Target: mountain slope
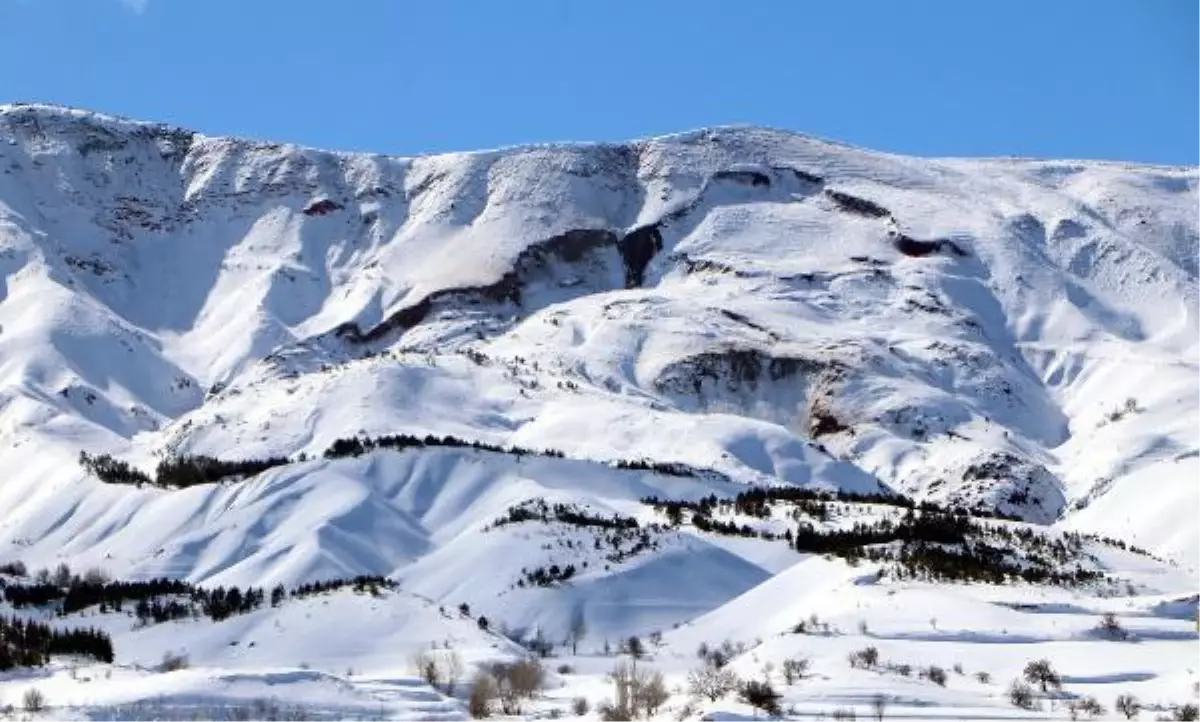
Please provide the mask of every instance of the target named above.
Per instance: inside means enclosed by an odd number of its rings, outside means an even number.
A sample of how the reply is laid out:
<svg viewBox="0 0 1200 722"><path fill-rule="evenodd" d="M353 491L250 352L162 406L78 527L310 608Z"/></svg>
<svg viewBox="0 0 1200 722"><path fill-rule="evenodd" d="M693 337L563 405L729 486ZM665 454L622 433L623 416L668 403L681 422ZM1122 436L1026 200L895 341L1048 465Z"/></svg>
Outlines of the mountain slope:
<svg viewBox="0 0 1200 722"><path fill-rule="evenodd" d="M0 105L0 562L100 568L122 579L179 578L210 588L287 585L376 574L397 583L382 596L346 592L291 600L211 623L198 615L146 626L102 605L66 615L65 623L103 626L117 642L117 678L100 693L63 667L0 680L0 701L18 698L27 679L42 679L66 716L191 716L282 690L324 717L462 718L462 704L410 677L413 651L456 645L471 666L513 657L530 638L559 642L581 618L589 637L538 709L607 693L608 648L632 634L655 634L654 663L680 684L699 644L731 639L731 666L746 678L794 654L812 655L814 674L785 701L824 715L829 699L865 707L880 688L918 717L933 705L978 718L1011 715L1003 686L1036 653L1067 669L1068 694L1128 692L1174 703L1194 684L1195 573L1200 565L1197 328L1200 175L1197 170L1082 161L907 159L766 128L718 128L619 144L561 144L412 158L348 154L229 138L54 106ZM101 481L84 467L106 454L152 476L158 463L202 456L267 463L183 488ZM969 666L998 678L955 677L948 688L886 667L845 669L847 653L876 644L888 662ZM1138 645L1120 645L1094 628L1101 613L1117 614ZM160 674L144 666L182 648L200 668ZM2 603L0 612L52 617L52 610ZM721 700L711 714L750 713ZM976 569L951 552L981 555Z"/></svg>
<svg viewBox="0 0 1200 722"><path fill-rule="evenodd" d="M1196 171L1088 162L929 160L885 155L777 131L749 128L715 129L620 145L561 145L406 159L336 153L232 139L47 106L5 106L0 112L0 246L5 278L0 300L0 431L6 438L3 537L38 547L41 517L78 530L132 503L129 491L98 487L71 463L79 450L110 451L148 467L161 454L204 453L230 458L321 452L333 439L358 433L431 433L553 450L604 461L639 458L711 468L742 482L866 484L869 475L897 491L1120 535L1194 564L1197 552L1194 524L1164 535L1163 515L1196 501ZM1145 499L1146 515L1105 499Z"/></svg>

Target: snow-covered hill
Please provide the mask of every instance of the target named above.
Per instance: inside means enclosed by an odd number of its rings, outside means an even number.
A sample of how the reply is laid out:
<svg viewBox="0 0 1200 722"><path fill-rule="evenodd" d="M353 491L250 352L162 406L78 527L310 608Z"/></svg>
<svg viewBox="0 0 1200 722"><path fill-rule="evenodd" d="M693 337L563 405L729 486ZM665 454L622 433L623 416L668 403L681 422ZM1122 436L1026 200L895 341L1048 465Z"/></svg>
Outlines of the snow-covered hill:
<svg viewBox="0 0 1200 722"><path fill-rule="evenodd" d="M1200 429L1197 234L1200 175L1197 170L1084 161L922 159L883 154L772 129L720 128L621 144L552 145L412 158L348 154L228 138L57 107L0 105L0 561L101 567L122 578L176 577L203 584L291 584L363 574L387 574L420 597L487 610L516 630L564 630L582 609L596 635L619 636L747 612L739 601L824 574L787 547L710 535L688 526L658 533L649 547L548 525L494 526L510 510L538 498L655 525L663 520L641 498L701 499L755 486L794 485L861 494L894 494L1019 517L1034 525L1113 537L1152 551L1170 580L1138 593L1179 593L1200 566ZM284 456L295 461L251 477L177 490L101 483L78 463L80 452L114 455L151 474L160 459L202 454L232 461ZM453 437L457 444L321 458L336 439L398 435ZM570 584L517 586L533 566L571 562L582 571Z"/></svg>

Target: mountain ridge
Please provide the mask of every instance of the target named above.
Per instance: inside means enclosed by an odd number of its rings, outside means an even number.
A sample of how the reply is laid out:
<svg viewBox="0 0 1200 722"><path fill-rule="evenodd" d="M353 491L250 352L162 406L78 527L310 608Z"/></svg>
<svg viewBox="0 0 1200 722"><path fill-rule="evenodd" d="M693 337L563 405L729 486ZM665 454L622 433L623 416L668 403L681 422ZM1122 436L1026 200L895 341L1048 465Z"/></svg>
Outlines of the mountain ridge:
<svg viewBox="0 0 1200 722"><path fill-rule="evenodd" d="M751 483L819 479L808 470L849 464L905 494L989 506L1045 523L1096 514L1071 505L1092 506L1165 458L1187 465L1193 412L1179 397L1196 343L1195 220L1196 170L1103 162L915 159L758 127L704 129L626 143L552 144L402 158L206 136L170 126L47 106L2 106L0 211L8 277L0 302L1 343L9 337L6 424L15 439L93 452L115 452L147 467L164 454L201 453L230 457L313 454L352 434L429 433L554 449L589 458L691 463L690 451L646 437L645 417L694 438L707 466ZM1076 390L1116 376L1143 378L1160 359L1180 366L1163 395L1104 425L1132 391L1089 404ZM1097 465L1096 440L1114 426L1149 425L1166 413L1166 436L1139 430ZM89 483L76 468L50 475L67 486ZM585 429L590 441L563 438L554 427ZM1184 482L1171 482L1169 500L1196 493ZM356 400L359 416L340 410L335 394ZM397 410L412 402L423 414Z"/></svg>

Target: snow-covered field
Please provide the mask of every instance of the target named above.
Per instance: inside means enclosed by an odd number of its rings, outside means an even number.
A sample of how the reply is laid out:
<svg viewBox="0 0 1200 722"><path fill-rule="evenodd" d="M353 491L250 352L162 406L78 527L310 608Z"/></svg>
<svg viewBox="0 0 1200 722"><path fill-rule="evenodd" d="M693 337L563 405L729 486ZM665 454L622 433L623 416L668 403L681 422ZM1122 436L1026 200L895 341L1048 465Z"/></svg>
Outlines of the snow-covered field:
<svg viewBox="0 0 1200 722"><path fill-rule="evenodd" d="M1119 693L1167 707L1197 701L1196 605L1200 559L1197 170L1095 162L902 158L764 128L723 128L615 145L555 145L406 159L348 154L225 138L50 106L0 105L0 563L20 560L32 571L64 563L136 582L164 576L206 586L273 586L382 574L398 584L377 596L340 589L212 622L205 617L140 626L127 613L11 611L109 631L117 653L113 665L57 659L44 668L0 673L0 704L18 707L30 686L45 692L54 717L279 716L446 719L466 717L467 681L480 666L520 658L534 634L560 643L579 618L589 630L576 654L556 646L544 690L524 713L571 715L573 698L613 699L609 674L621 639L662 634L641 665L663 672L672 696L660 715L740 719L754 714L735 697L689 702L687 678L700 644L734 644L729 668L745 679L769 677L789 718L868 709L883 694L891 718L1065 717L1069 699L1093 694L1112 714ZM780 540L718 534L669 521L641 499L699 500L777 484L860 494L901 493L920 501L1004 513L1011 528L1112 537L1140 551L1087 540L1077 562L1113 581L1075 586L938 582L877 574L888 563L798 552ZM195 454L233 461L285 456L291 461L252 476L176 489L104 483L80 466L79 452L110 454L152 475L160 460ZM1014 708L1007 690L1027 662L1045 657L1062 675L1063 691L1033 712ZM496 524L537 500L637 523L637 534L541 519ZM399 434L455 438L455 443L324 458L335 440ZM415 674L413 653L434 648L463 661L458 686L434 690ZM885 518L876 504L844 504L828 529ZM737 520L778 535L797 529L784 504L767 520ZM527 582L533 569L572 565L572 577L544 586ZM780 670L785 659L811 659L805 679L787 685ZM1120 642L1094 632L1106 611L1130 634ZM186 654L190 668L157 672L164 653ZM852 669L847 656L870 645L880 661ZM945 687L919 675L932 664L948 671ZM813 614L831 631L792 633Z"/></svg>

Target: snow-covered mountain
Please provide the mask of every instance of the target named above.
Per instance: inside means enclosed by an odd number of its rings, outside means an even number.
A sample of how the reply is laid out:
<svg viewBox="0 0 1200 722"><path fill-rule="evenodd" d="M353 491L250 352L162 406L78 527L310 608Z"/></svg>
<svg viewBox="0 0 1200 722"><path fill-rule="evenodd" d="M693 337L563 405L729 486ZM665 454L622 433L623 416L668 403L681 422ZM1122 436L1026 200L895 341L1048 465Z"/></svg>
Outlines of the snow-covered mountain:
<svg viewBox="0 0 1200 722"><path fill-rule="evenodd" d="M736 606L774 587L793 595L810 573L855 586L839 562L799 559L793 550L674 528L637 551L613 540L617 561L582 550L592 537L495 525L510 510L539 499L652 523L663 520L641 498L699 499L759 486L792 485L860 494L893 494L1016 517L1035 526L1109 536L1144 548L1185 579L1199 567L1198 170L1087 161L907 158L763 128L719 128L620 144L562 144L411 158L351 154L228 138L53 106L0 105L0 561L101 567L122 578L176 577L203 584L291 584L363 574L388 575L418 598L487 610L513 628L564 631L583 608L595 635L619 636L693 621L727 631ZM80 452L111 455L151 474L160 460L199 454L232 461L282 456L293 461L250 477L178 490L103 483L79 465ZM336 439L398 435L453 437L456 443L325 458ZM592 564L569 585L514 585L528 567L571 559Z"/></svg>

